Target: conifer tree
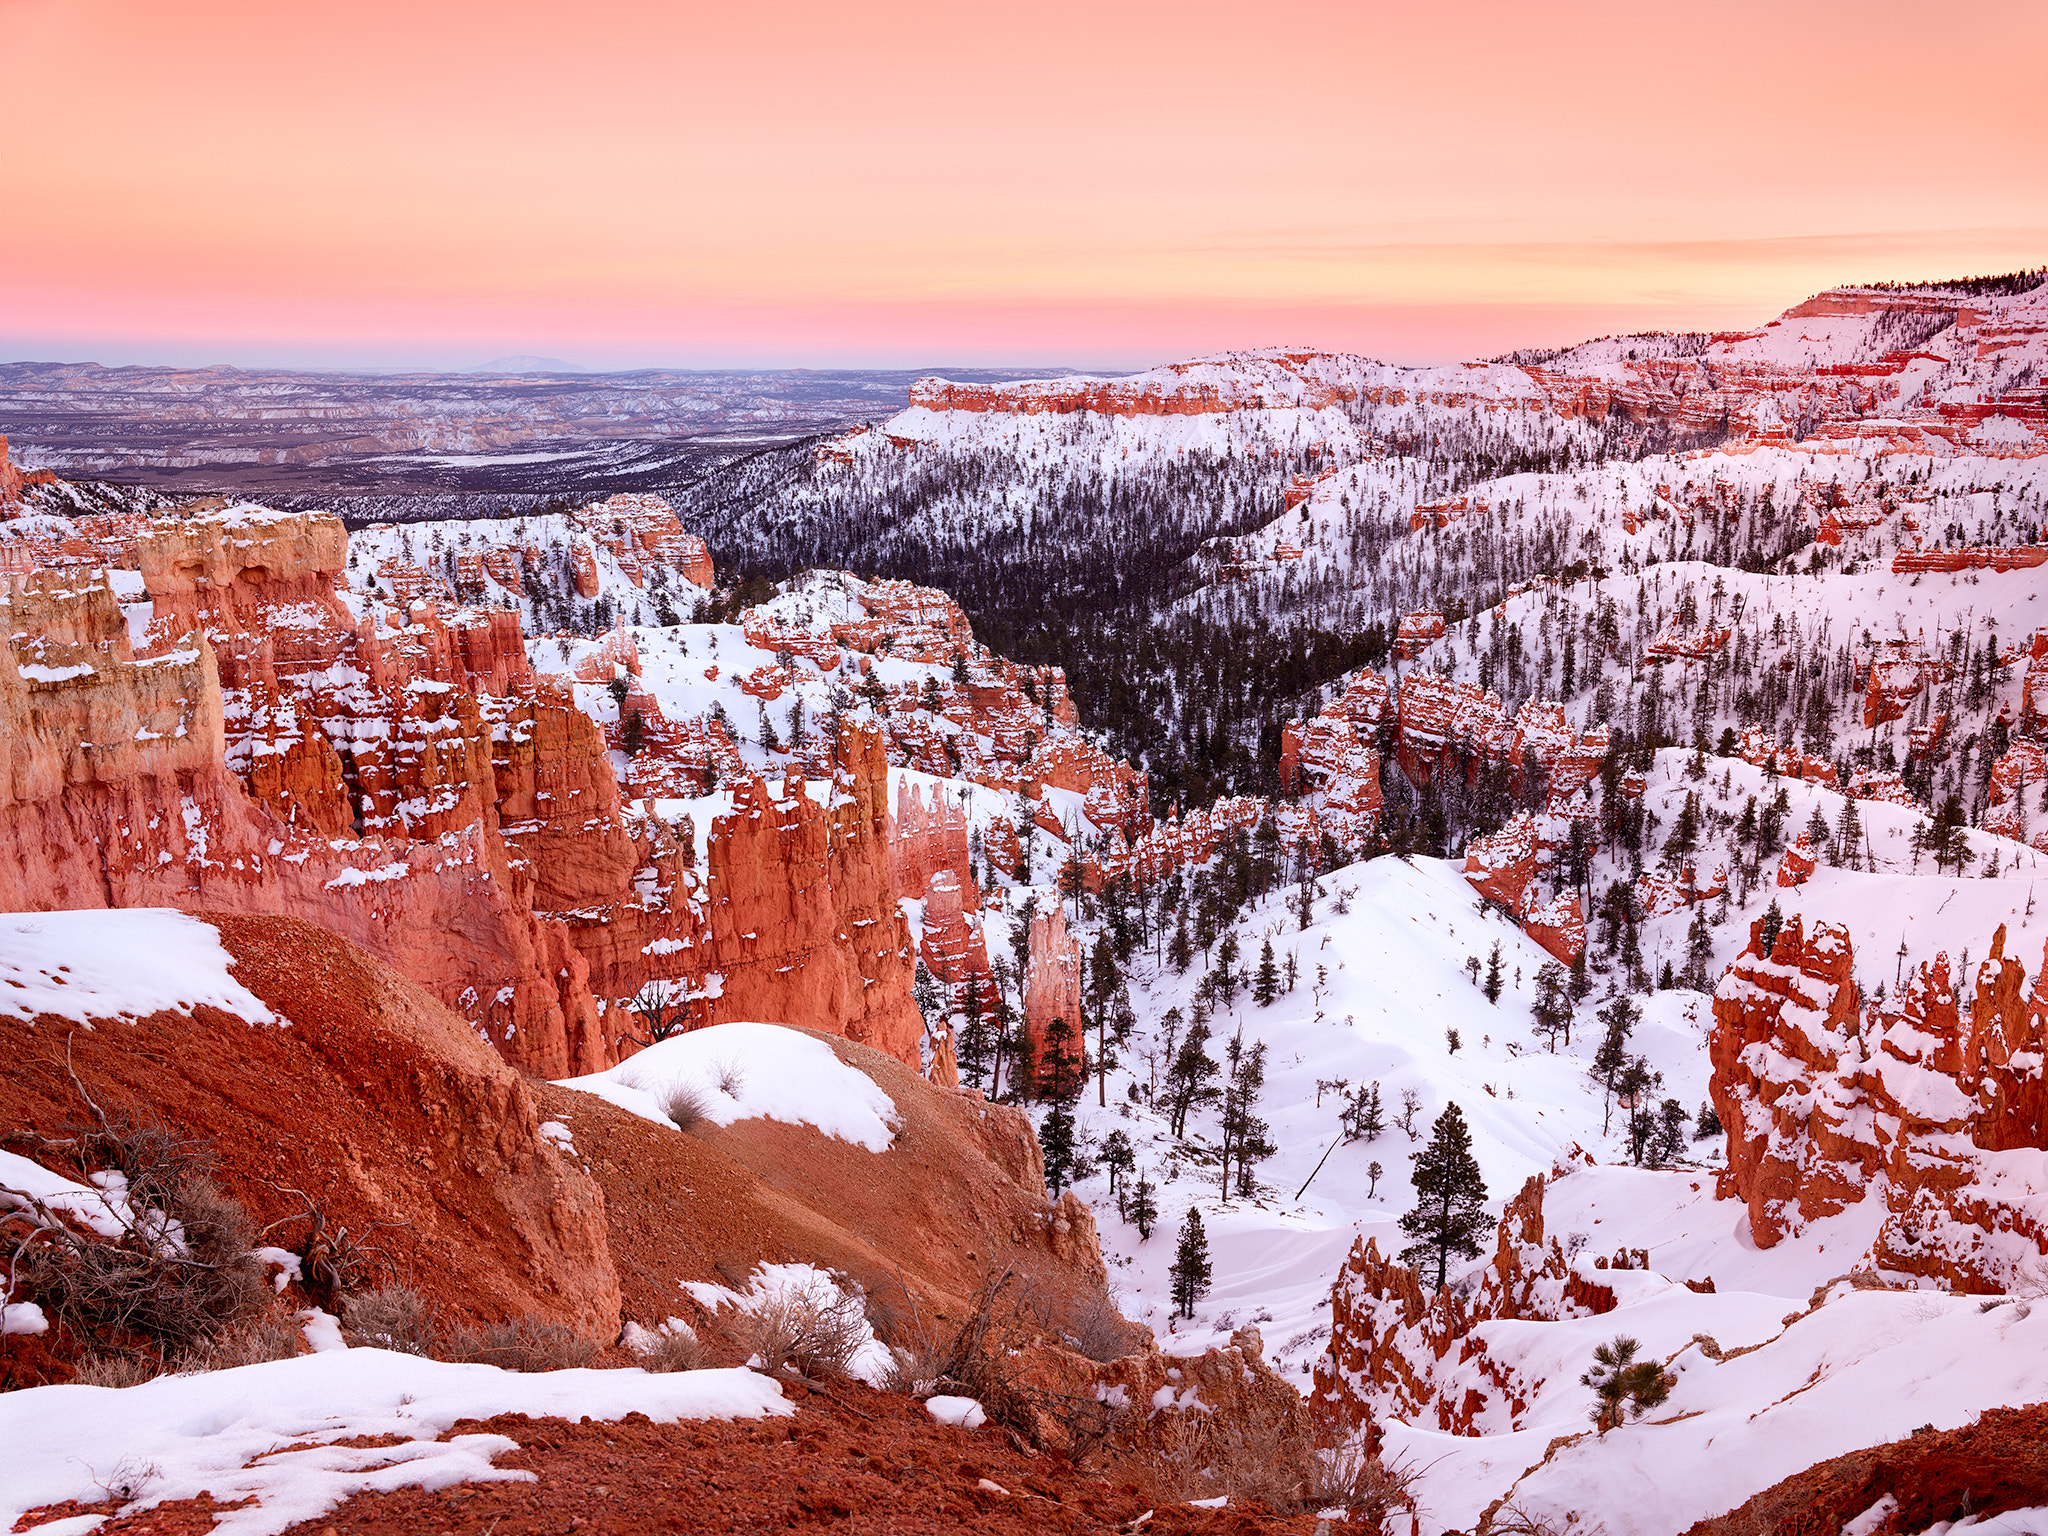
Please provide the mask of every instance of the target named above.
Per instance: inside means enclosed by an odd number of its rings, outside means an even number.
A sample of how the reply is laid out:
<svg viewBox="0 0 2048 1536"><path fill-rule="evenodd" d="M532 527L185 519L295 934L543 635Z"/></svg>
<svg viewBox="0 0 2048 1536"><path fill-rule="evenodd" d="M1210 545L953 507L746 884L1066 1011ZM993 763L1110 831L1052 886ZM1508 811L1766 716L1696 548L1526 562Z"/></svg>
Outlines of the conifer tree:
<svg viewBox="0 0 2048 1536"><path fill-rule="evenodd" d="M1170 1131L1177 1137L1185 1135L1188 1114L1196 1107L1213 1101L1222 1095L1212 1081L1221 1071L1219 1064L1205 1052L1211 1034L1206 1019L1198 1012L1167 1073L1168 1106Z"/></svg>
<svg viewBox="0 0 2048 1536"><path fill-rule="evenodd" d="M1483 990L1489 1003L1497 1005L1503 990L1502 965L1502 952L1500 943L1496 941L1492 946L1487 964L1486 977Z"/></svg>
<svg viewBox="0 0 2048 1536"><path fill-rule="evenodd" d="M1629 1061L1626 1047L1633 1028L1640 1018L1640 1010L1627 995L1618 995L1599 1010L1597 1016L1606 1029L1593 1061L1592 1074L1603 1088L1603 1136L1611 1127L1611 1108L1620 1078Z"/></svg>
<svg viewBox="0 0 2048 1536"><path fill-rule="evenodd" d="M1147 1240L1157 1219L1156 1188L1141 1169L1136 1180L1132 1185L1125 1214L1127 1219L1138 1228L1141 1241Z"/></svg>
<svg viewBox="0 0 2048 1536"><path fill-rule="evenodd" d="M1358 1088L1345 1102L1345 1108L1340 1114L1340 1122L1345 1140L1375 1140L1386 1126L1380 1085L1376 1080Z"/></svg>
<svg viewBox="0 0 2048 1536"><path fill-rule="evenodd" d="M1628 1419L1639 1419L1645 1411L1664 1403L1674 1382L1655 1361L1639 1361L1636 1357L1640 1345L1634 1338L1623 1336L1596 1348L1593 1366L1579 1380L1594 1391L1597 1399L1591 1416L1600 1436Z"/></svg>
<svg viewBox="0 0 2048 1536"><path fill-rule="evenodd" d="M1108 1174L1112 1196L1117 1198L1120 1215L1124 1214L1128 1190L1128 1173L1135 1165L1135 1153L1127 1133L1119 1129L1111 1132L1104 1140L1100 1156L1101 1164Z"/></svg>
<svg viewBox="0 0 2048 1536"><path fill-rule="evenodd" d="M961 1074L970 1086L980 1089L988 1072L993 1051L988 1018L982 1003L979 978L970 972L964 985L962 1001L962 1027L957 1043L957 1061Z"/></svg>
<svg viewBox="0 0 2048 1536"><path fill-rule="evenodd" d="M1193 1318L1195 1305L1207 1292L1211 1283L1212 1267L1205 1231L1197 1208L1191 1205L1179 1234L1175 1258L1169 1272L1172 1299L1178 1314L1184 1318Z"/></svg>
<svg viewBox="0 0 2048 1536"><path fill-rule="evenodd" d="M1279 993L1279 975L1270 938L1264 942L1254 980L1253 993L1255 1002L1262 1007L1270 1006Z"/></svg>
<svg viewBox="0 0 2048 1536"><path fill-rule="evenodd" d="M1041 1151L1047 1185L1055 1199L1061 1193L1072 1171L1077 1152L1077 1135L1075 1119L1067 1101L1055 1097L1037 1133Z"/></svg>
<svg viewBox="0 0 2048 1536"><path fill-rule="evenodd" d="M1435 1123L1430 1143L1413 1157L1412 1182L1418 1199L1415 1208L1401 1218L1401 1228L1413 1241L1401 1253L1402 1261L1415 1264L1426 1273L1433 1264L1435 1289L1441 1290L1446 1282L1449 1259L1454 1254L1473 1259L1480 1254L1480 1238L1491 1224L1484 1207L1487 1193L1483 1177L1471 1150L1470 1132L1457 1104L1450 1102Z"/></svg>
<svg viewBox="0 0 2048 1536"><path fill-rule="evenodd" d="M1560 1037L1568 1048L1573 1009L1567 990L1567 973L1554 961L1547 961L1539 969L1535 978L1535 996L1532 1005L1533 1031L1545 1041L1548 1049L1554 1054Z"/></svg>

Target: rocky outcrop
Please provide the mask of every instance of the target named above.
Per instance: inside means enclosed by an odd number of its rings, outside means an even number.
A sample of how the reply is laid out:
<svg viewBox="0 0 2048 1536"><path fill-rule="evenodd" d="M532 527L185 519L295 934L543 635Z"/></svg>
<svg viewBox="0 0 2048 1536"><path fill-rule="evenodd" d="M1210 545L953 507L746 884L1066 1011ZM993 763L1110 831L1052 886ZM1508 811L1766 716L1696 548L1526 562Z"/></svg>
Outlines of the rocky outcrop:
<svg viewBox="0 0 2048 1536"><path fill-rule="evenodd" d="M2048 562L2048 544L2017 547L1941 547L1900 550L1893 556L1892 569L1895 574L1948 573L1970 570L2008 571L2034 568Z"/></svg>
<svg viewBox="0 0 2048 1536"><path fill-rule="evenodd" d="M922 789L907 782L900 784L888 832L894 893L898 899L923 901L919 954L934 977L953 985L975 976L986 999L990 966L971 862L966 810L935 787L928 806Z"/></svg>
<svg viewBox="0 0 2048 1536"><path fill-rule="evenodd" d="M1132 377L1111 379L1059 379L1008 384L968 384L927 377L910 385L909 406L936 412L995 413L1024 415L1085 413L1121 417L1223 414L1241 411L1288 408L1321 409L1358 396L1357 386L1342 375L1341 360L1314 353L1259 353L1243 358L1175 364Z"/></svg>
<svg viewBox="0 0 2048 1536"><path fill-rule="evenodd" d="M672 570L689 584L709 590L715 577L706 541L683 530L673 507L657 493L619 493L604 501L587 505L573 514L575 522L612 554L620 569L636 588L645 586L650 568Z"/></svg>
<svg viewBox="0 0 2048 1536"><path fill-rule="evenodd" d="M1064 1020L1078 1040L1084 1032L1085 1021L1081 1006L1082 954L1078 941L1068 933L1063 908L1058 902L1031 917L1028 937L1029 947L1024 986L1024 1015L1038 1061L1044 1062L1045 1033L1055 1017Z"/></svg>
<svg viewBox="0 0 2048 1536"><path fill-rule="evenodd" d="M1543 844L1540 819L1525 811L1516 813L1498 832L1472 839L1466 849L1464 876L1482 896L1504 908L1521 924L1530 938L1567 966L1586 948L1586 927L1577 893L1560 893L1545 899L1540 884L1540 874L1554 850Z"/></svg>
<svg viewBox="0 0 2048 1536"><path fill-rule="evenodd" d="M1825 758L1804 754L1789 746L1781 745L1770 732L1759 728L1749 728L1744 731L1738 742L1737 755L1750 764L1792 779L1833 785L1837 783L1837 767Z"/></svg>
<svg viewBox="0 0 2048 1536"><path fill-rule="evenodd" d="M2005 954L2002 926L1975 976L1973 1003L1965 1014L1946 953L1915 968L1890 1011L1864 1010L1858 1002L1846 930L1793 918L1767 946L1762 923L1715 993L1710 1092L1728 1136L1726 1190L1747 1203L1753 1240L1765 1248L1810 1221L1840 1213L1867 1197L1883 1200L1885 1218L1868 1260L1878 1268L1965 1290L2004 1289L2048 1256L2048 1095L2041 1086L2040 1064L2048 1050L2048 996L2026 987L2023 967Z"/></svg>
<svg viewBox="0 0 2048 1536"><path fill-rule="evenodd" d="M1327 1431L1342 1438L1364 1431L1368 1448L1377 1449L1380 1423L1391 1418L1465 1436L1518 1430L1537 1382L1525 1380L1516 1364L1491 1358L1477 1325L1498 1319L1551 1320L1600 1315L1615 1309L1616 1297L1609 1287L1580 1273L1555 1238L1546 1239L1543 1212L1544 1177L1538 1174L1504 1207L1494 1254L1475 1289L1460 1286L1425 1295L1417 1272L1380 1253L1376 1239L1358 1239L1332 1288L1331 1344L1315 1369L1309 1410Z"/></svg>
<svg viewBox="0 0 2048 1536"><path fill-rule="evenodd" d="M1445 618L1440 612L1423 611L1406 615L1400 620L1394 647L1394 655L1399 660L1414 660L1445 634Z"/></svg>
<svg viewBox="0 0 2048 1536"><path fill-rule="evenodd" d="M332 1239L343 1228L372 1244L356 1285L403 1282L429 1296L447 1318L504 1321L529 1315L565 1325L598 1343L610 1340L620 1325L620 1284L605 1242L606 1203L596 1183L542 1133L533 1087L454 1014L394 971L321 928L288 917L201 915L218 932L237 981L276 1016L251 1020L209 1005L167 1007L140 1017L92 1020L89 1028L46 1015L31 1023L0 1014L0 1045L10 1065L0 1084L0 1120L11 1130L62 1136L85 1116L70 1071L105 1111L206 1143L217 1160L219 1180L271 1234L265 1241L302 1251L312 1233L304 1214L317 1207ZM333 1307L334 1296L314 1289L297 1300Z"/></svg>
<svg viewBox="0 0 2048 1536"><path fill-rule="evenodd" d="M1988 806L1981 822L1983 829L2048 851L2048 817L2041 812L2037 801L2042 787L2048 785L2048 755L2037 741L2019 739L1995 762L1988 784ZM2038 820L2040 830L2029 831Z"/></svg>

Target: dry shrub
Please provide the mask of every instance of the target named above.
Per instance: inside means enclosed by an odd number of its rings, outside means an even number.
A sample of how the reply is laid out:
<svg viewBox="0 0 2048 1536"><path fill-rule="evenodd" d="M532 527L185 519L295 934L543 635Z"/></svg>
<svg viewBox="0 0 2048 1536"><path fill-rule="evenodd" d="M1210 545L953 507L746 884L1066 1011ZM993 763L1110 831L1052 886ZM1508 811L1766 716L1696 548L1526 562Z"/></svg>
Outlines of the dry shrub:
<svg viewBox="0 0 2048 1536"><path fill-rule="evenodd" d="M293 1357L307 1351L303 1330L292 1315L271 1309L209 1339L179 1356L175 1368L180 1373L221 1370Z"/></svg>
<svg viewBox="0 0 2048 1536"><path fill-rule="evenodd" d="M1396 1529L1395 1516L1416 1510L1414 1489L1422 1470L1405 1460L1389 1462L1367 1454L1356 1440L1315 1452L1316 1466L1307 1502L1311 1508L1344 1507L1350 1524L1361 1527L1365 1536L1387 1536Z"/></svg>
<svg viewBox="0 0 2048 1536"><path fill-rule="evenodd" d="M211 1177L215 1157L210 1142L181 1138L160 1124L117 1121L100 1112L80 1087L97 1125L45 1146L68 1150L80 1175L120 1173L125 1189L127 1215L116 1212L119 1231L99 1233L24 1192L15 1192L10 1209L0 1213L0 1259L11 1293L34 1300L70 1334L107 1355L143 1342L168 1354L192 1347L255 1311L267 1295L264 1266L252 1255L258 1239L252 1219Z"/></svg>
<svg viewBox="0 0 2048 1536"><path fill-rule="evenodd" d="M673 1090L663 1105L663 1111L674 1126L681 1132L693 1133L696 1127L705 1121L709 1111L709 1098L703 1091L692 1085L684 1084Z"/></svg>
<svg viewBox="0 0 2048 1536"><path fill-rule="evenodd" d="M686 1329L664 1328L652 1331L653 1344L638 1354L638 1363L648 1372L659 1373L704 1369L712 1364L712 1349L693 1332Z"/></svg>
<svg viewBox="0 0 2048 1536"><path fill-rule="evenodd" d="M1342 1506L1351 1527L1369 1536L1384 1536L1396 1529L1395 1515L1414 1510L1413 1488L1418 1472L1404 1462L1387 1463L1367 1455L1356 1441L1333 1447L1316 1447L1302 1416L1274 1403L1259 1402L1245 1412L1231 1414L1187 1412L1165 1415L1155 1433L1152 1492L1160 1502L1182 1502L1228 1494L1233 1505L1259 1503L1278 1516Z"/></svg>
<svg viewBox="0 0 2048 1536"><path fill-rule="evenodd" d="M810 1377L844 1377L852 1359L867 1337L864 1299L816 1284L806 1287L788 1287L761 1298L734 1324L741 1346L772 1370L787 1364Z"/></svg>
<svg viewBox="0 0 2048 1536"><path fill-rule="evenodd" d="M488 1324L481 1327L458 1327L449 1334L439 1357L453 1362L490 1365L510 1371L545 1372L587 1366L595 1352L595 1346L569 1329L529 1316L506 1322Z"/></svg>
<svg viewBox="0 0 2048 1536"><path fill-rule="evenodd" d="M348 1342L355 1347L377 1348L429 1358L438 1357L445 1343L436 1305L408 1286L392 1285L346 1298L343 1317Z"/></svg>
<svg viewBox="0 0 2048 1536"><path fill-rule="evenodd" d="M1063 1332L1064 1341L1079 1354L1100 1363L1114 1361L1131 1352L1137 1344L1137 1329L1120 1314L1113 1298L1105 1292L1096 1294L1083 1303L1071 1318L1069 1328Z"/></svg>
<svg viewBox="0 0 2048 1536"><path fill-rule="evenodd" d="M154 1379L161 1373L159 1367L147 1358L131 1355L94 1355L82 1356L74 1366L72 1380L74 1384L115 1388L127 1388Z"/></svg>
<svg viewBox="0 0 2048 1536"><path fill-rule="evenodd" d="M744 1085L744 1070L739 1064L731 1061L720 1061L713 1066L718 1090L723 1094L737 1099Z"/></svg>
<svg viewBox="0 0 2048 1536"><path fill-rule="evenodd" d="M1484 1536L1560 1536L1574 1522L1569 1516L1564 1526L1528 1511L1517 1502L1511 1501L1489 1515L1482 1517L1479 1527Z"/></svg>

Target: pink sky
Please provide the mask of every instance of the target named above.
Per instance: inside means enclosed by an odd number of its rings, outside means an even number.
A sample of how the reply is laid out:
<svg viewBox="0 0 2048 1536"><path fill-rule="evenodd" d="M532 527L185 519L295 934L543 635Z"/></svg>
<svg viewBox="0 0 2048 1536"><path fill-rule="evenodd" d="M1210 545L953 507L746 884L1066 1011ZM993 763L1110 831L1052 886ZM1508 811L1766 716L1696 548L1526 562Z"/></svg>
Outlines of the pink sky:
<svg viewBox="0 0 2048 1536"><path fill-rule="evenodd" d="M2048 263L2048 5L1842 4L1134 4L581 4L186 0L0 0L1 357L139 361L461 366L511 352L557 356L588 366L1142 364L1234 346L1311 344L1409 361L1450 359L1628 329L1749 326L1836 281L1957 275Z"/></svg>

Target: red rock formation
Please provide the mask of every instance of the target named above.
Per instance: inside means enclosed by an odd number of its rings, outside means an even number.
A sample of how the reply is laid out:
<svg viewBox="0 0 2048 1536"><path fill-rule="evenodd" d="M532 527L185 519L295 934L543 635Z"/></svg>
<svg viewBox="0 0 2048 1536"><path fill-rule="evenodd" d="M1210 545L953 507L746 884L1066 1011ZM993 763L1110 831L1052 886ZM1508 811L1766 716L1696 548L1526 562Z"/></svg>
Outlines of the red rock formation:
<svg viewBox="0 0 2048 1536"><path fill-rule="evenodd" d="M1542 897L1539 879L1549 851L1542 842L1537 818L1525 811L1519 812L1496 833L1474 838L1467 844L1464 875L1481 895L1503 907L1521 924L1530 938L1567 965L1585 948L1585 927L1577 894L1560 893L1546 900Z"/></svg>
<svg viewBox="0 0 2048 1536"><path fill-rule="evenodd" d="M1029 930L1029 950L1025 980L1025 1020L1040 1062L1044 1061L1045 1031L1055 1017L1064 1019L1079 1039L1085 1026L1081 1006L1082 955L1079 943L1067 931L1063 908L1057 902L1032 917Z"/></svg>
<svg viewBox="0 0 2048 1536"><path fill-rule="evenodd" d="M1821 757L1805 755L1790 747L1780 745L1771 733L1761 728L1749 728L1743 732L1738 745L1738 756L1750 764L1794 779L1835 785L1838 771L1833 763Z"/></svg>
<svg viewBox="0 0 2048 1536"><path fill-rule="evenodd" d="M1999 572L2034 568L2048 562L2048 544L2017 547L1942 547L1901 550L1893 556L1892 569L1895 574L1989 570Z"/></svg>
<svg viewBox="0 0 2048 1536"><path fill-rule="evenodd" d="M933 976L946 983L961 983L970 975L979 978L984 998L990 968L970 862L966 810L935 787L929 807L920 788L905 782L900 784L888 834L895 896L925 902L920 954Z"/></svg>
<svg viewBox="0 0 2048 1536"><path fill-rule="evenodd" d="M709 589L714 583L713 567L705 540L683 530L672 506L661 496L651 493L619 493L600 503L589 504L573 514L574 521L613 555L620 569L637 588L645 585L648 566L671 568L696 587ZM578 553L578 590L582 593L583 552Z"/></svg>
<svg viewBox="0 0 2048 1536"><path fill-rule="evenodd" d="M1354 385L1320 376L1318 353L1261 354L1248 366L1233 370L1206 362L1175 364L1129 378L1033 381L1015 384L964 384L936 378L918 379L909 390L909 406L937 411L1031 415L1087 413L1114 416L1223 414L1236 411L1293 407L1320 409L1358 396Z"/></svg>
<svg viewBox="0 0 2048 1536"><path fill-rule="evenodd" d="M1794 1224L1837 1213L1860 1198L1880 1162L1854 1093L1842 1080L1842 1068L1861 1062L1860 1021L1848 930L1818 921L1809 936L1801 916L1788 919L1766 954L1762 918L1752 924L1750 946L1723 978L1714 995L1710 1093L1728 1136L1728 1182L1748 1207L1751 1234L1759 1247L1771 1247Z"/></svg>
<svg viewBox="0 0 2048 1536"><path fill-rule="evenodd" d="M1803 885L1813 874L1817 866L1816 858L1806 833L1801 831L1792 845L1787 847L1782 854L1776 870L1776 883L1780 888L1789 889Z"/></svg>
<svg viewBox="0 0 2048 1536"><path fill-rule="evenodd" d="M1807 941L1796 918L1787 924L1770 958L1761 956L1761 927L1715 993L1710 1093L1729 1135L1727 1189L1748 1204L1752 1237L1765 1248L1806 1221L1835 1214L1864 1198L1882 1199L1886 1216L1869 1258L1879 1269L1921 1277L1955 1290L2005 1289L2048 1256L2048 1181L2042 1178L2040 1149L2048 1146L2048 1098L2038 1067L2048 1046L2048 997L2039 985L2029 994L2021 965L2004 955L2005 929L2000 927L1976 976L1974 1008L1963 1017L1946 954L1915 967L1891 1012L1863 1015L1857 1006L1845 933L1822 924Z"/></svg>
<svg viewBox="0 0 2048 1536"><path fill-rule="evenodd" d="M1650 642L1645 653L1645 664L1660 665L1669 661L1688 663L1702 660L1725 646L1732 633L1731 627L1721 626L1704 628L1688 633L1663 630Z"/></svg>
<svg viewBox="0 0 2048 1536"><path fill-rule="evenodd" d="M821 805L793 778L779 787L751 778L734 790L733 811L711 824L706 900L710 925L710 965L722 979L711 1017L800 1023L865 1043L911 1065L919 1065L925 1027L910 996L912 948L907 924L896 904L889 860L887 762L880 734L848 727L841 733L828 805Z"/></svg>
<svg viewBox="0 0 2048 1536"><path fill-rule="evenodd" d="M2041 821L2040 829L2032 834L2032 845L2048 852L2048 817L2043 816L2037 804L2041 786L2048 785L2048 754L2037 742L2023 738L2016 741L1995 763L1989 781L1989 804L1981 823L1984 830L2023 842L2029 841L2029 830L2035 820Z"/></svg>
<svg viewBox="0 0 2048 1536"><path fill-rule="evenodd" d="M1395 657L1400 660L1412 660L1418 657L1432 644L1443 637L1446 627L1443 615L1439 612L1425 611L1405 615L1399 623L1394 650Z"/></svg>
<svg viewBox="0 0 2048 1536"><path fill-rule="evenodd" d="M1473 1294L1447 1288L1426 1297L1416 1272L1380 1254L1376 1239L1359 1239L1333 1285L1331 1343L1315 1369L1309 1411L1325 1430L1342 1437L1364 1431L1368 1447L1376 1450L1381 1420L1435 1425L1441 1432L1470 1435L1518 1429L1538 1382L1526 1379L1514 1365L1491 1358L1477 1325L1500 1319L1554 1320L1606 1314L1617 1305L1612 1289L1578 1273L1554 1237L1546 1242L1543 1212L1544 1178L1538 1174L1507 1204L1498 1228L1495 1254Z"/></svg>
<svg viewBox="0 0 2048 1536"><path fill-rule="evenodd" d="M0 434L0 520L15 515L21 508L23 491L32 486L57 483L55 474L47 470L24 471L11 462L8 441L4 434Z"/></svg>

